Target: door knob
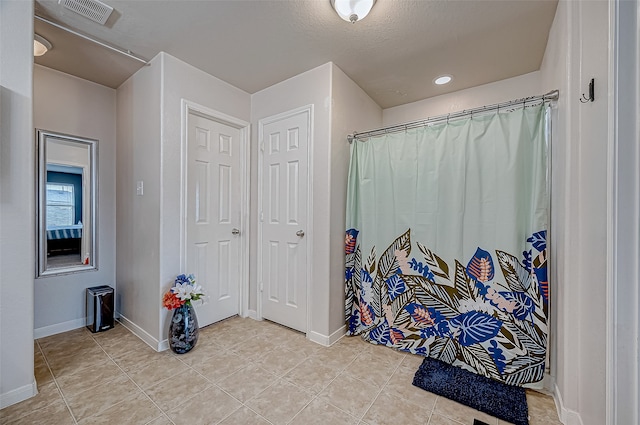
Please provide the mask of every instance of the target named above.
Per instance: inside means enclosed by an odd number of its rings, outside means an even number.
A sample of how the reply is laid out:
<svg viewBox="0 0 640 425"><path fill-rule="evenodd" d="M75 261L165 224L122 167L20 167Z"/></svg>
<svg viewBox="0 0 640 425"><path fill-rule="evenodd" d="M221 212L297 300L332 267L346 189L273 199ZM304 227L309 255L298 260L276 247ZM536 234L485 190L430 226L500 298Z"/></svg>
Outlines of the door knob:
<svg viewBox="0 0 640 425"><path fill-rule="evenodd" d="M306 233L302 230L298 230L296 233L296 236L303 237L305 234Z"/></svg>
<svg viewBox="0 0 640 425"><path fill-rule="evenodd" d="M233 228L231 232L234 235L238 235L240 234L240 230L236 228Z"/></svg>

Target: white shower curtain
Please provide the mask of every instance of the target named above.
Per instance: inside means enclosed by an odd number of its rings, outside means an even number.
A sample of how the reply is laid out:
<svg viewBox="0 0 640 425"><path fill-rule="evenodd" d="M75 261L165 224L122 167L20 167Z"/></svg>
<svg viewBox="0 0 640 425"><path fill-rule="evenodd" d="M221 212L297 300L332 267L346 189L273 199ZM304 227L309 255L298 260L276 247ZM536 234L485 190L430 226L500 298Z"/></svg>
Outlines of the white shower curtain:
<svg viewBox="0 0 640 425"><path fill-rule="evenodd" d="M539 387L544 374L547 339L548 296L546 242L548 220L546 106L538 105L472 116L447 123L430 125L353 142L348 186L346 248L346 320L349 335L359 335L372 342L435 358L511 385Z"/></svg>

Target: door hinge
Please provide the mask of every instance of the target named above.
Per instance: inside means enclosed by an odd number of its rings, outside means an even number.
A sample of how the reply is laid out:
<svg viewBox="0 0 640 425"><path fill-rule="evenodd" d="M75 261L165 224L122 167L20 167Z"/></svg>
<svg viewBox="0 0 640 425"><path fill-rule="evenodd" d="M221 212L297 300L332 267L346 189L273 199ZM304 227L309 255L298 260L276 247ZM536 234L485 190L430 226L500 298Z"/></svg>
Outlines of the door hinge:
<svg viewBox="0 0 640 425"><path fill-rule="evenodd" d="M262 223L264 220L264 215L262 211L260 211L259 215L259 219Z"/></svg>
<svg viewBox="0 0 640 425"><path fill-rule="evenodd" d="M262 280L259 285L259 291L262 292L263 292L263 288L264 286Z"/></svg>
<svg viewBox="0 0 640 425"><path fill-rule="evenodd" d="M263 139L260 143L260 148L261 152L264 152L264 148L265 144Z"/></svg>

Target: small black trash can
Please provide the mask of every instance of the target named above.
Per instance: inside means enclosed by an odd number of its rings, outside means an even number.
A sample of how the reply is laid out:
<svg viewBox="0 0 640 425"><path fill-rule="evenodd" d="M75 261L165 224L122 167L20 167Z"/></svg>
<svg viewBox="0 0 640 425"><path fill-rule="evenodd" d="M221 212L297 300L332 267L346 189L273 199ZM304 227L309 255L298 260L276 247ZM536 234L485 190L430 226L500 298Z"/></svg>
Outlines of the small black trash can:
<svg viewBox="0 0 640 425"><path fill-rule="evenodd" d="M86 326L93 333L105 331L114 327L114 289L107 285L86 288L86 305L87 319Z"/></svg>

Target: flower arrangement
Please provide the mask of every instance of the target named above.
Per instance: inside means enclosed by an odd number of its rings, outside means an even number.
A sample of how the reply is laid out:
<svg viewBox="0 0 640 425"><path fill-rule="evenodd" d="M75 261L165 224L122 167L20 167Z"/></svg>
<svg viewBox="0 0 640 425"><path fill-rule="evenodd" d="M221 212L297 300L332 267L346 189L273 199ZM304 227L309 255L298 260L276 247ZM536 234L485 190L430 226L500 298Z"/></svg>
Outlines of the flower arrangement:
<svg viewBox="0 0 640 425"><path fill-rule="evenodd" d="M163 306L169 310L172 310L180 307L184 305L192 305L192 301L200 300L205 297L205 293L200 285L196 284L195 278L193 274L186 275L182 274L176 277L173 288L172 286L164 295L162 302Z"/></svg>

